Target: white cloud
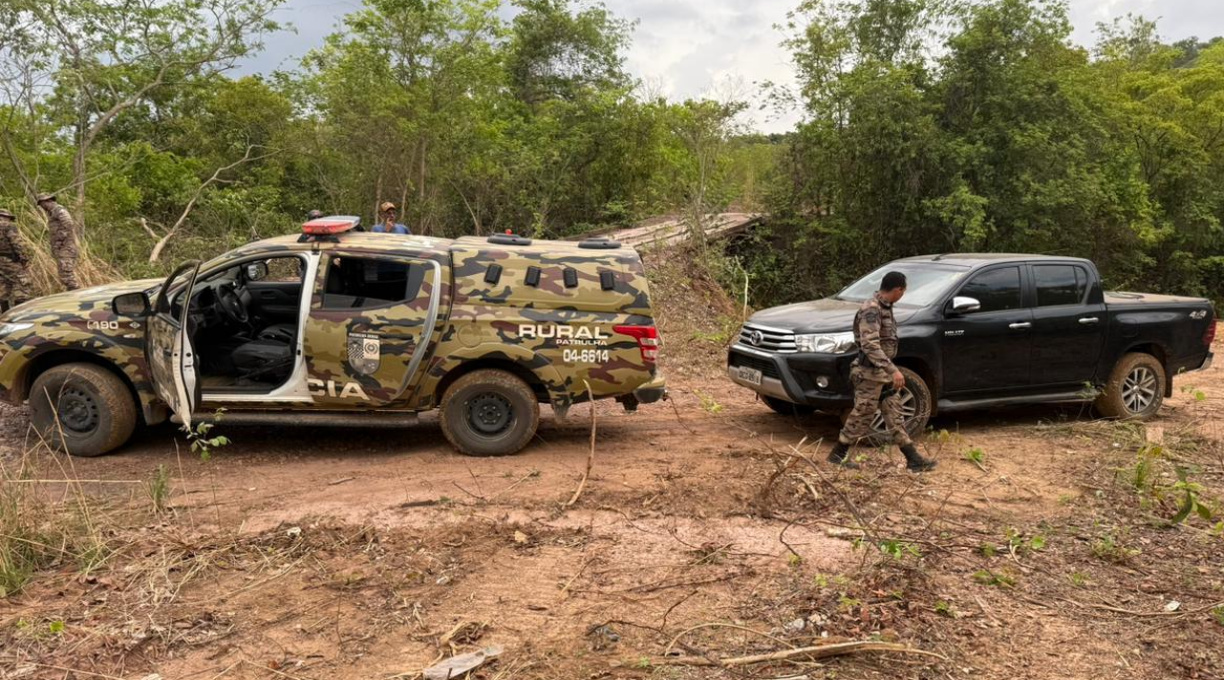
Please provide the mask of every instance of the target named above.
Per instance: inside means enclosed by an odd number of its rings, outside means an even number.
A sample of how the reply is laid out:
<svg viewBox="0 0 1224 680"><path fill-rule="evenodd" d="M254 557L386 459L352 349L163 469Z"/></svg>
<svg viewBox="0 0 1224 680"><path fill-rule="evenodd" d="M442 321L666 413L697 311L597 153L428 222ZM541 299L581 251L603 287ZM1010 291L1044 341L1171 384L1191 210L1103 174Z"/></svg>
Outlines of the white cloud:
<svg viewBox="0 0 1224 680"><path fill-rule="evenodd" d="M622 18L639 20L627 58L629 71L665 96L679 100L708 93L721 79L738 78L748 83L768 81L783 84L793 84L794 76L789 56L779 44L784 36L773 26L783 22L799 0L606 0L609 9ZM1159 20L1160 35L1169 40L1224 35L1224 12L1219 11L1221 0L1070 0L1070 14L1074 27L1073 40L1086 46L1093 44L1096 23L1133 13ZM266 50L243 70L260 71L294 67L307 50L322 44L324 36L335 30L344 14L359 9L360 1L288 0L277 18L297 25L297 34L281 34L268 38ZM755 112L753 124L764 132L789 130L799 117L795 111L774 120ZM749 97L759 104L759 97L754 90Z"/></svg>

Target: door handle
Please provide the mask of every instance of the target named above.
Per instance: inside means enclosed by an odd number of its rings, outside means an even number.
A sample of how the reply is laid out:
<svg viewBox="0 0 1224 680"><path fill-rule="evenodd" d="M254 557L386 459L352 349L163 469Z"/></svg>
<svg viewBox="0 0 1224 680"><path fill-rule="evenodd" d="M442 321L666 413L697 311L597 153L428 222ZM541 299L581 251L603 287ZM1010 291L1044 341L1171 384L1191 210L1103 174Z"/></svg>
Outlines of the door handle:
<svg viewBox="0 0 1224 680"><path fill-rule="evenodd" d="M1029 322L1017 322L1009 325L1010 329L1018 330L1031 328L1032 324Z"/></svg>
<svg viewBox="0 0 1224 680"><path fill-rule="evenodd" d="M1079 319L1079 323L1083 325L1087 325L1099 323L1099 318L1095 317L1086 317Z"/></svg>

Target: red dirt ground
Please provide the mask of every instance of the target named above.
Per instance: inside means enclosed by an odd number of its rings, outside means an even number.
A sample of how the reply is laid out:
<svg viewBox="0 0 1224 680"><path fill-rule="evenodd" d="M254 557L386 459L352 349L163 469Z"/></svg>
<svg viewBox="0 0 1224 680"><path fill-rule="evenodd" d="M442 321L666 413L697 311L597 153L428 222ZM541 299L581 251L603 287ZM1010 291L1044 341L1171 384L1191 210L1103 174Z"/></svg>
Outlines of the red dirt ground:
<svg viewBox="0 0 1224 680"><path fill-rule="evenodd" d="M869 452L863 471L840 473L785 454L795 444L820 461L837 421L779 417L719 376L726 320L739 312L706 284L692 285L685 306L664 298L661 316L674 401L627 414L612 404L599 404L594 469L580 499L567 508L587 464L589 407L575 408L566 424L547 416L536 442L517 457L472 460L452 453L433 418L401 431L221 427L234 442L205 462L189 453L170 426L145 432L117 456L71 460L39 454L26 476L80 481L27 483L29 507L88 527L105 560L86 561L78 542L0 605L0 679L13 678L409 678L444 656L498 643L505 654L477 673L482 678L738 678L743 677L1224 678L1224 607L1224 526L1196 518L1181 527L1167 527L1185 492L1173 492L1176 466L1189 467L1205 504L1224 496L1224 380L1220 368L1181 378L1160 419L1145 427L1091 421L1080 407L1011 409L938 419L924 444L941 466L923 477L904 472L898 452ZM875 652L795 665L778 663L726 670L675 666L667 651L716 659L846 639L894 641L944 657ZM0 457L11 474L26 447L23 412L5 407L0 413ZM159 465L169 466L169 511L154 513L148 485ZM1164 444L1150 465L1151 488L1132 479L1147 440ZM982 469L964 457L974 448L984 451Z"/></svg>

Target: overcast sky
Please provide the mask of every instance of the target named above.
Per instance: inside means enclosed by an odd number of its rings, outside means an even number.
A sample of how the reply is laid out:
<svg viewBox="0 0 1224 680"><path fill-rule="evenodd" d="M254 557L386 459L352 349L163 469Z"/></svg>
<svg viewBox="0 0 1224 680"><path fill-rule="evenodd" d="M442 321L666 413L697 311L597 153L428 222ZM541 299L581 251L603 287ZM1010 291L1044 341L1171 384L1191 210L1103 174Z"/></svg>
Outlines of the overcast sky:
<svg viewBox="0 0 1224 680"><path fill-rule="evenodd" d="M799 0L606 0L606 5L619 17L639 20L628 56L628 69L654 92L676 99L707 94L719 83L738 82L748 89L743 94L752 99L752 84L759 81L794 82L787 53L778 44L783 36L773 26L784 21L786 14ZM1224 0L1070 0L1075 42L1091 46L1096 23L1133 13L1157 19L1161 35L1170 42L1195 35L1201 39L1224 34ZM295 68L298 59L337 27L342 16L361 7L359 0L287 0L277 19L295 25L297 34L283 33L268 38L265 50L242 70L268 72L278 68ZM784 131L793 125L797 117L768 118L757 113L753 125L764 131Z"/></svg>

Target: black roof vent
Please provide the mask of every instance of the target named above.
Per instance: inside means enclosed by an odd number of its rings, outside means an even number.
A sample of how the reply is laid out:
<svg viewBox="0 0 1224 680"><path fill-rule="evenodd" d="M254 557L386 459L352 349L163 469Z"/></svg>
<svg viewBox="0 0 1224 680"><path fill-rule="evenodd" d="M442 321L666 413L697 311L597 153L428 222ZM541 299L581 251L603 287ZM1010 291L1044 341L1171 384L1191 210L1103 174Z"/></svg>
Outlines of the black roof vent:
<svg viewBox="0 0 1224 680"><path fill-rule="evenodd" d="M492 244L503 245L528 246L532 244L532 239L511 233L506 234L495 234L488 237L487 241Z"/></svg>
<svg viewBox="0 0 1224 680"><path fill-rule="evenodd" d="M606 237L594 237L582 240L579 244L579 248L590 249L619 249L622 244L618 241L611 240Z"/></svg>

